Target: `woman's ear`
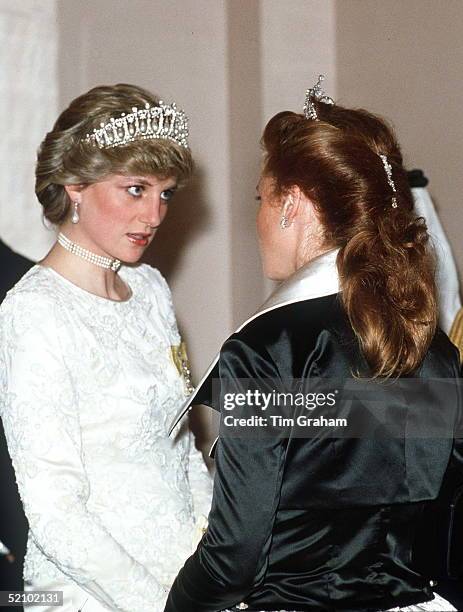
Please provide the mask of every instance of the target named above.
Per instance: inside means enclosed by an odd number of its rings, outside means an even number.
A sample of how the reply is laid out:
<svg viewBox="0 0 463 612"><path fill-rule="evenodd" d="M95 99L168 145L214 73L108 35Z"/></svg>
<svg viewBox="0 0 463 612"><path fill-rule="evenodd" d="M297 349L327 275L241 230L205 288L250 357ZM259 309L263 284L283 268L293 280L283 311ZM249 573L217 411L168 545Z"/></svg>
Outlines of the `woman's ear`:
<svg viewBox="0 0 463 612"><path fill-rule="evenodd" d="M282 200L282 213L287 219L289 224L291 224L300 211L300 207L303 194L298 186L293 186L288 190L284 193Z"/></svg>
<svg viewBox="0 0 463 612"><path fill-rule="evenodd" d="M78 201L80 204L80 195L83 190L85 186L85 184L73 184L69 185L65 185L64 188L67 194L71 200L73 202Z"/></svg>
<svg viewBox="0 0 463 612"><path fill-rule="evenodd" d="M313 222L314 218L318 219L318 215L311 199L307 197L301 189L297 186L292 186L285 194L282 199L282 214L286 216L289 224L291 224L297 217L301 223Z"/></svg>

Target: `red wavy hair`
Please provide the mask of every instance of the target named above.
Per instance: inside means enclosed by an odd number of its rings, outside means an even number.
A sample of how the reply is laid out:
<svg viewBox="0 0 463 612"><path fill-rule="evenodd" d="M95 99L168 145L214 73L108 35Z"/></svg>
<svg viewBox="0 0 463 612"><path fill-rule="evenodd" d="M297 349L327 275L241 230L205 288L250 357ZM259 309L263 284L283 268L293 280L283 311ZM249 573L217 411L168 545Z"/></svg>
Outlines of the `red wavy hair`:
<svg viewBox="0 0 463 612"><path fill-rule="evenodd" d="M340 247L337 263L341 284L341 300L373 376L388 378L413 373L421 363L435 333L437 325L437 305L434 256L429 246L425 220L415 216L413 198L409 187L400 149L391 127L382 119L364 110L356 110L315 102L319 121L308 120L302 115L291 112L282 112L273 117L266 126L262 139L265 156L264 174L273 177L277 196L297 185L314 204L324 229L324 241L327 248ZM396 188L397 209L392 207L392 193L380 155L385 154L392 167L392 175Z"/></svg>

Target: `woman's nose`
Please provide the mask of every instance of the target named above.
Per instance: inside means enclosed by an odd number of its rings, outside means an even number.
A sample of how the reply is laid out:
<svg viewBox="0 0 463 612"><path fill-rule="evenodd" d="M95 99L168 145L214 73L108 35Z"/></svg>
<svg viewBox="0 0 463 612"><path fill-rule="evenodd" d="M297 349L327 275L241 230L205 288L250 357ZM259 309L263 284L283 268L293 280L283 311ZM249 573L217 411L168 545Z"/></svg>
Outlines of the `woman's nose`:
<svg viewBox="0 0 463 612"><path fill-rule="evenodd" d="M158 227L161 223L163 218L161 211L161 200L159 196L151 199L145 202L145 205L140 215L140 218L142 222L149 225L154 228Z"/></svg>

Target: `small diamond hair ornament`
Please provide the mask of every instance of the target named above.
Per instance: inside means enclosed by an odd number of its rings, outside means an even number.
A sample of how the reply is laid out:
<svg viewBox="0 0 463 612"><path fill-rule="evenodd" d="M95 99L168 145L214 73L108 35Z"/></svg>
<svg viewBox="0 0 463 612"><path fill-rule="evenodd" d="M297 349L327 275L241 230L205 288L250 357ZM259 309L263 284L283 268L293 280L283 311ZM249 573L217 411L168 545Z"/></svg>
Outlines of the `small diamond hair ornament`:
<svg viewBox="0 0 463 612"><path fill-rule="evenodd" d="M396 192L396 188L395 183L392 177L392 167L388 160L386 155L382 154L378 154L382 161L387 178L387 181L393 193L391 201L392 208L397 208L398 204L397 205Z"/></svg>
<svg viewBox="0 0 463 612"><path fill-rule="evenodd" d="M111 117L107 123L100 123L100 128L95 128L92 134L87 134L82 142L95 144L101 149L118 147L137 140L150 139L168 139L183 147L188 149L188 119L184 111L177 109L176 104L166 105L163 101L159 101L158 105L151 106L148 102L143 109L132 107L132 113L123 113L118 117Z"/></svg>
<svg viewBox="0 0 463 612"><path fill-rule="evenodd" d="M305 117L312 120L319 121L319 118L318 118L314 101L320 102L331 105L334 105L334 100L325 93L321 88L321 84L326 77L323 75L319 75L317 83L310 89L307 90L303 110Z"/></svg>

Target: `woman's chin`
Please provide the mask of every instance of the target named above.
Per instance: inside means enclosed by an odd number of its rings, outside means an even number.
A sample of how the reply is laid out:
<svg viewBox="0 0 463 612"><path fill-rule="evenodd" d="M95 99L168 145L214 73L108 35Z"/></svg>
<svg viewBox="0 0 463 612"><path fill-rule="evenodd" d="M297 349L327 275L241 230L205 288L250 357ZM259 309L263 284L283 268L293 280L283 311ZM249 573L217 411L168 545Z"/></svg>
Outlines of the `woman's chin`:
<svg viewBox="0 0 463 612"><path fill-rule="evenodd" d="M269 280L277 282L280 282L284 280L289 277L289 274L286 274L278 270L266 270L265 267L263 272L265 277Z"/></svg>
<svg viewBox="0 0 463 612"><path fill-rule="evenodd" d="M288 258L278 257L274 257L272 253L271 257L261 257L263 276L272 281L279 282L283 281L290 277L294 272L295 268L292 262Z"/></svg>
<svg viewBox="0 0 463 612"><path fill-rule="evenodd" d="M143 255L146 249L135 249L130 251L122 253L120 257L116 256L120 260L127 264L135 264L139 262Z"/></svg>

